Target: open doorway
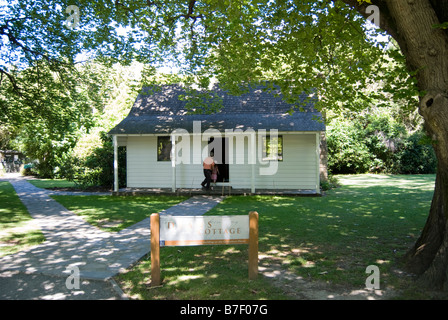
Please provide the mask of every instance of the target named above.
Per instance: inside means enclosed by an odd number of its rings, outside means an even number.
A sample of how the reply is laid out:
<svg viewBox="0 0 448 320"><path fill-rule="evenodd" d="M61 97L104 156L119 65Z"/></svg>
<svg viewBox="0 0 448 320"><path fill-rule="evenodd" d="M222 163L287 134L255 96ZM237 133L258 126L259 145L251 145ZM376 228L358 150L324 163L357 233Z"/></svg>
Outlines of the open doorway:
<svg viewBox="0 0 448 320"><path fill-rule="evenodd" d="M228 159L229 151L228 153L229 142L228 138L217 138L211 137L208 142L208 147L209 155L212 151L214 155L215 164L217 165L219 172L216 182L229 182L229 163Z"/></svg>

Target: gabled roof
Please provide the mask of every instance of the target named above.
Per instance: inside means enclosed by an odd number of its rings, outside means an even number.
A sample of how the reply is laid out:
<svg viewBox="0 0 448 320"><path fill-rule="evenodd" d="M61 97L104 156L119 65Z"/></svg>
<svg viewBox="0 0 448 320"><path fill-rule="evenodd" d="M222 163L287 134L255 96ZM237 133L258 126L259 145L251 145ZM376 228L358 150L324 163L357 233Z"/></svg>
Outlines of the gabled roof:
<svg viewBox="0 0 448 320"><path fill-rule="evenodd" d="M312 101L303 94L300 98L304 104L289 104L282 100L281 96L265 91L261 86L250 89L250 91L239 96L233 96L216 87L212 92L222 100L222 107L217 113L207 114L192 114L186 107L187 102L178 98L186 94L184 86L177 85L165 85L155 88L146 86L138 96L128 116L109 132L109 134L170 134L176 129L185 129L189 132L193 132L193 121L201 121L202 130L213 128L222 132L226 129L240 129L244 131L250 128L256 130L264 129L268 130L273 129L280 131L325 131L325 126L321 120L321 113L314 109ZM290 116L289 112L294 106L298 107Z"/></svg>

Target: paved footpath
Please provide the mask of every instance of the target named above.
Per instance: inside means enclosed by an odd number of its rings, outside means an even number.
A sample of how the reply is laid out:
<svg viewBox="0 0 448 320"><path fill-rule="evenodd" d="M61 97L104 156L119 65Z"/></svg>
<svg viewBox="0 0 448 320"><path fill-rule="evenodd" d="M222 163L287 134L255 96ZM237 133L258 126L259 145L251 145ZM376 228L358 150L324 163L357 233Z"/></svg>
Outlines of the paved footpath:
<svg viewBox="0 0 448 320"><path fill-rule="evenodd" d="M68 210L49 196L57 192L37 188L30 183L25 178L7 175L0 180L7 180L12 184L21 200L25 204L35 223L42 231L46 239L42 244L32 247L11 255L0 257L0 299L123 299L122 292L111 277L126 269L150 251L150 226L148 218L128 228L116 233L106 232L94 227L72 212ZM223 197L195 196L181 203L161 212L161 214L182 215L202 215L220 202ZM73 278L75 270L79 270L80 280L80 289L67 289L66 284L67 279ZM69 283L76 283L69 279Z"/></svg>

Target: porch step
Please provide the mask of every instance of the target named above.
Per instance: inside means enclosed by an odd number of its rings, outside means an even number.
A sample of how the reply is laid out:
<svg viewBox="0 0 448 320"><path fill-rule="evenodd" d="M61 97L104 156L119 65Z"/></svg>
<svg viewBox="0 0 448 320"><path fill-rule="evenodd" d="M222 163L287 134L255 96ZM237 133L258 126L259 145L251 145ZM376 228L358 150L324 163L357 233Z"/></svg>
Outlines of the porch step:
<svg viewBox="0 0 448 320"><path fill-rule="evenodd" d="M322 196L322 193L316 191L311 189L280 189L276 190L268 189L256 189L256 193L252 193L250 189L235 189L230 186L216 186L211 190L206 190L199 188L178 188L174 193L171 188L127 188L121 189L117 192L111 193L114 195L131 195L158 194L181 195L187 195L191 196L196 195L214 195L218 196L241 195L276 195L299 196Z"/></svg>

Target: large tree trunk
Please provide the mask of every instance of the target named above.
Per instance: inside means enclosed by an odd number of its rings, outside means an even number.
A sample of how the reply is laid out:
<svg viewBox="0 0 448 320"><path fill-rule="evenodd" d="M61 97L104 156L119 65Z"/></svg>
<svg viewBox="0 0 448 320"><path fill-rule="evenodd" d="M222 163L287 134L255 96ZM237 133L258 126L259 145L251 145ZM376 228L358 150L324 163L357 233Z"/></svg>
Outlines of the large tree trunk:
<svg viewBox="0 0 448 320"><path fill-rule="evenodd" d="M423 93L420 102L419 111L425 121L425 127L432 140L438 161L438 166L434 194L428 219L419 239L414 246L406 256L407 267L412 271L420 275L420 281L432 287L448 289L448 177L448 32L439 28L433 28L437 24L441 24L440 10L436 10L431 0L396 0L387 2L387 9L384 13L388 22L389 27L394 29L392 33L406 58L410 71L415 72L419 89ZM438 4L448 5L447 0L442 0Z"/></svg>
<svg viewBox="0 0 448 320"><path fill-rule="evenodd" d="M420 275L420 282L435 288L443 288L448 291L448 29L437 28L436 26L448 21L448 0L374 0L370 1L342 0L362 14L365 18L369 18L371 13L365 9L372 3L380 9L380 26L390 34L398 43L402 52L406 58L409 71L415 74L418 87L421 93L419 111L425 121L425 127L432 140L438 161L438 166L434 194L428 219L421 235L415 245L405 256L407 266L409 270Z"/></svg>
<svg viewBox="0 0 448 320"><path fill-rule="evenodd" d="M448 21L448 0L375 0L369 1L343 0L368 19L371 13L365 9L372 3L380 9L380 26L390 34L398 43L402 52L406 58L409 71L415 74L418 87L421 93L419 111L425 121L425 127L432 140L438 161L438 166L434 194L428 219L419 239L414 246L405 256L406 265L409 270L419 275L420 282L433 288L443 288L448 291L448 29L437 28L436 26Z"/></svg>
<svg viewBox="0 0 448 320"><path fill-rule="evenodd" d="M414 246L405 257L409 271L421 275L420 282L434 288L441 288L448 289L448 280L447 276L448 268L448 171L448 98L439 94L433 97L429 93L421 102L420 111L424 117L427 130L434 141L434 148L437 154L438 164L434 194L428 219L419 239Z"/></svg>

